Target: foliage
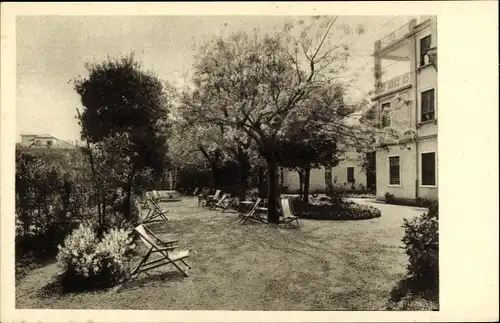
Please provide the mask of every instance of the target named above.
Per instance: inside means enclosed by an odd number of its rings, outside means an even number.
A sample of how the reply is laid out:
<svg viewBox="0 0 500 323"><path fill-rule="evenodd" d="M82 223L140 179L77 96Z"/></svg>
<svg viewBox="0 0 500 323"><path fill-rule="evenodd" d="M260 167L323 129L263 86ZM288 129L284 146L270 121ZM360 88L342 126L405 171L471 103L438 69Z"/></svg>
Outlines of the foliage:
<svg viewBox="0 0 500 323"><path fill-rule="evenodd" d="M395 201L396 200L394 195L387 192L384 194L385 202L388 204L393 204Z"/></svg>
<svg viewBox="0 0 500 323"><path fill-rule="evenodd" d="M129 133L135 150L142 156L137 161L153 168L161 167L166 153L166 137L169 127L168 119L169 105L175 90L161 80L151 72L143 71L140 63L136 61L133 54L132 55L114 59L109 59L101 63L87 63L85 66L88 71L88 76L74 81L74 88L80 96L84 108L81 121L83 141L88 138L91 142L99 142L117 133Z"/></svg>
<svg viewBox="0 0 500 323"><path fill-rule="evenodd" d="M397 198L392 194L388 193L384 194L385 203L388 204L400 205L413 206L424 207L428 207L434 204L434 201L418 197L415 201Z"/></svg>
<svg viewBox="0 0 500 323"><path fill-rule="evenodd" d="M337 17L320 17L308 23L302 21L297 27L288 22L282 30L273 33L261 34L257 31L251 36L243 32L235 33L226 38L219 38L207 43L201 48L195 65L194 88L187 101L193 106L191 118L207 124L226 126L234 132L243 132L256 143L257 152L266 160L268 173L269 221L274 222L279 221L275 206L277 194L277 155L276 148L279 139L283 137L288 123L300 114L299 110L307 110L307 104L312 92L330 83L345 70L349 47L334 37L332 30Z"/></svg>
<svg viewBox="0 0 500 323"><path fill-rule="evenodd" d="M321 166L328 167L333 167L337 165L339 160L340 150L337 143L343 138L336 138L325 133L321 127L317 127L317 122L321 121L333 123L340 121L344 114L338 112L344 108L342 88L338 84L330 91L321 91L322 99L326 96L323 92L333 92L328 94L334 98L325 102L318 100L310 100L308 108L305 112L295 113L295 120L289 122L284 136L278 140L277 150L278 162L282 167L295 170L299 173L300 185L304 201L308 202L309 192L310 170Z"/></svg>
<svg viewBox="0 0 500 323"><path fill-rule="evenodd" d="M387 306L386 310L401 311L435 311L439 310L439 305L437 300L433 299L428 299L423 297L419 295L415 295L411 293L407 293L397 301L390 300Z"/></svg>
<svg viewBox="0 0 500 323"><path fill-rule="evenodd" d="M259 189L257 188L253 188L247 191L247 199L255 201L258 197L259 199Z"/></svg>
<svg viewBox="0 0 500 323"><path fill-rule="evenodd" d="M345 204L345 199L347 196L347 191L342 188L338 186L334 185L328 185L326 190L326 194L330 199L331 203L335 206L339 206Z"/></svg>
<svg viewBox="0 0 500 323"><path fill-rule="evenodd" d="M77 149L59 150L52 149L32 151L16 150L16 262L21 262L25 259L33 258L37 261L45 259L57 253L57 244L62 242L65 237L75 226L78 221L84 216L85 210L91 206L93 192L88 179L81 152Z"/></svg>
<svg viewBox="0 0 500 323"><path fill-rule="evenodd" d="M167 139L170 132L169 111L175 92L168 84L162 82L157 76L150 72L143 71L141 66L132 55L111 60L110 58L100 63L87 63L85 66L88 72L87 77L80 77L74 81L74 89L80 96L84 109L80 117L81 138L91 144L89 154L96 159L91 167L98 173L94 179L99 196L99 224L104 222L104 215L100 209L105 210L106 203L105 198L108 188L115 189L120 186L124 189L127 201L123 211L126 218L130 218L131 197L133 188L137 189L138 174L152 170L158 178L168 167L167 154Z"/></svg>
<svg viewBox="0 0 500 323"><path fill-rule="evenodd" d="M127 275L129 269L127 256L134 247L129 232L124 230L112 229L104 235L101 241L97 238L96 231L90 226L81 225L78 229L74 230L65 240L63 246L59 245L59 252L57 256L58 263L64 271L62 275L62 280L63 288L67 290L73 290L83 288L94 288L111 286L117 283Z"/></svg>
<svg viewBox="0 0 500 323"><path fill-rule="evenodd" d="M391 293L391 297L388 304L387 309L392 310L439 310L439 304L439 214L439 206L438 202L434 202L429 206L429 210L421 215L410 220L404 219L403 225L405 232L403 239L404 248L409 258L409 263L407 269L407 276L398 283Z"/></svg>
<svg viewBox="0 0 500 323"><path fill-rule="evenodd" d="M361 220L381 217L381 212L377 208L365 205L361 205L350 202L343 202L340 204L334 204L330 201L322 199L323 203L306 203L298 199L293 199L293 207L297 216L303 218L321 220Z"/></svg>
<svg viewBox="0 0 500 323"><path fill-rule="evenodd" d="M439 251L438 238L439 224L438 226L439 214L439 208L437 202L430 207L428 212L424 213L420 216L410 220L404 219L403 226L405 230L405 234L402 240L407 254L409 257L408 274L409 278L418 282L422 288L436 288L438 281L438 255Z"/></svg>

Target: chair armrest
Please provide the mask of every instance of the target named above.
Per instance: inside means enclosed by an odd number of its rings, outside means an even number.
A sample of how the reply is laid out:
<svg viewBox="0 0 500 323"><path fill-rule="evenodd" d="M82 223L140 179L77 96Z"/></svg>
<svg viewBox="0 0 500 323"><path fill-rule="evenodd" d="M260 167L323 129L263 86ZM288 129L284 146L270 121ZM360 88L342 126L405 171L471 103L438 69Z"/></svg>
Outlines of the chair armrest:
<svg viewBox="0 0 500 323"><path fill-rule="evenodd" d="M166 240L168 241L161 240L158 240L158 242L162 245L174 244L178 242L180 240L174 239L170 240Z"/></svg>
<svg viewBox="0 0 500 323"><path fill-rule="evenodd" d="M153 253L157 252L170 251L175 250L175 247L167 247L159 249L158 249L151 251Z"/></svg>

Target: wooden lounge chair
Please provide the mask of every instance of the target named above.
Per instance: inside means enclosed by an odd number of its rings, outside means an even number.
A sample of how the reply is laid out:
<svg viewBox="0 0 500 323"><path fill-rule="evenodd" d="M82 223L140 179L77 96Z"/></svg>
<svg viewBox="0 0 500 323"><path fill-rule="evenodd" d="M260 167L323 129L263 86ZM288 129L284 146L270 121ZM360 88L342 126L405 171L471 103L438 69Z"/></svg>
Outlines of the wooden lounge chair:
<svg viewBox="0 0 500 323"><path fill-rule="evenodd" d="M280 201L282 217L280 219L280 224L289 224L294 222L295 221L297 225L297 227L301 227L298 221L298 217L294 216L292 211L292 207L290 204L290 199L286 198L281 198Z"/></svg>
<svg viewBox="0 0 500 323"><path fill-rule="evenodd" d="M248 213L244 214L241 214L241 217L239 221L242 225L243 224L249 219L250 219L265 223L266 222L260 215L257 211L262 200L261 198L258 198Z"/></svg>
<svg viewBox="0 0 500 323"><path fill-rule="evenodd" d="M144 225L139 225L134 230L139 234L140 238L149 250L147 253L137 266L131 273L130 278L137 277L139 274L161 266L171 264L185 276L189 276L188 271L191 267L187 264L185 260L189 255L189 250L175 250L177 246L176 247L177 240L164 241L159 238ZM153 255L157 255L156 259L152 260L148 262L149 258ZM183 269L178 262L181 262L186 268Z"/></svg>
<svg viewBox="0 0 500 323"><path fill-rule="evenodd" d="M209 190L205 189L204 189L197 195L198 201L198 207L205 205L209 198Z"/></svg>
<svg viewBox="0 0 500 323"><path fill-rule="evenodd" d="M217 201L217 203L213 205L213 208L216 209L222 209L222 213L223 212L230 206L231 202L232 199L231 199L229 194L224 193L221 198Z"/></svg>
<svg viewBox="0 0 500 323"><path fill-rule="evenodd" d="M159 205L154 199L149 199L148 202L149 210L145 218L141 223L148 223L160 221L168 221L167 214L168 210L162 210Z"/></svg>
<svg viewBox="0 0 500 323"><path fill-rule="evenodd" d="M163 201L168 200L168 197L164 197L160 196L159 192L157 190L153 190L152 193L153 199L158 203Z"/></svg>
<svg viewBox="0 0 500 323"><path fill-rule="evenodd" d="M153 199L152 198L152 193L148 191L144 193L142 199L142 207L144 208L148 208L149 206L149 200Z"/></svg>
<svg viewBox="0 0 500 323"><path fill-rule="evenodd" d="M210 207L211 207L216 203L218 202L219 196L221 194L221 190L219 189L218 188L214 194L215 195L209 195L206 197L206 201L205 206Z"/></svg>

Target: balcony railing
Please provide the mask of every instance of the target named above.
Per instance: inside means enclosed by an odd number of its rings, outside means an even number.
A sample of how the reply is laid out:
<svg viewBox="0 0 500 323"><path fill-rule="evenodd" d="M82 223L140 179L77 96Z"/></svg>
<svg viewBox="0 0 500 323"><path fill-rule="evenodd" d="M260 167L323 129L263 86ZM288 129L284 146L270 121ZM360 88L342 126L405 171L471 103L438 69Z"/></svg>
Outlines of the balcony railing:
<svg viewBox="0 0 500 323"><path fill-rule="evenodd" d="M376 92L377 95L379 95L393 91L407 86L411 84L411 72L404 74L391 79L385 82L380 83L377 87Z"/></svg>
<svg viewBox="0 0 500 323"><path fill-rule="evenodd" d="M408 22L410 23L405 24L381 39L380 40L380 49L384 49L388 47L397 41L401 39L407 34L411 31L410 25L411 27L412 23L413 22Z"/></svg>

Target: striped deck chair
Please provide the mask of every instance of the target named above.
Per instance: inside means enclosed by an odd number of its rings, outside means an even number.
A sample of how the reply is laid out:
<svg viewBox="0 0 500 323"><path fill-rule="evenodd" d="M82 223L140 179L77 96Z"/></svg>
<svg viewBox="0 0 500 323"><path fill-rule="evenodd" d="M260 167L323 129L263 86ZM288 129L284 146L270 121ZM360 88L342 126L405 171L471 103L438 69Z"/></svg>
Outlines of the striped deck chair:
<svg viewBox="0 0 500 323"><path fill-rule="evenodd" d="M300 227L297 216L293 215L292 208L290 204L290 199L288 198L281 198L280 200L282 217L280 219L280 224L289 224L294 222L295 221L297 225L297 227Z"/></svg>
<svg viewBox="0 0 500 323"><path fill-rule="evenodd" d="M139 234L140 238L149 250L137 266L131 273L130 278L136 277L140 274L161 266L171 264L185 276L189 276L188 271L191 267L187 264L185 260L189 255L189 250L175 250L177 246L176 247L177 240L164 241L159 238L145 226L141 224L134 229ZM148 261L152 255L156 256L156 259ZM179 262L183 264L185 268L180 267Z"/></svg>

